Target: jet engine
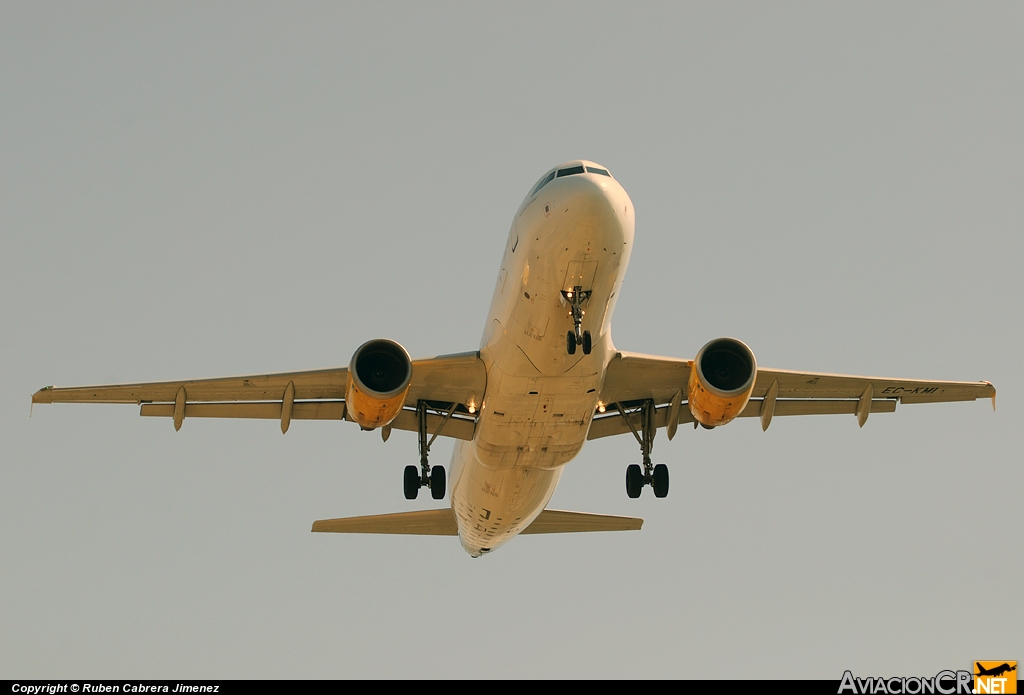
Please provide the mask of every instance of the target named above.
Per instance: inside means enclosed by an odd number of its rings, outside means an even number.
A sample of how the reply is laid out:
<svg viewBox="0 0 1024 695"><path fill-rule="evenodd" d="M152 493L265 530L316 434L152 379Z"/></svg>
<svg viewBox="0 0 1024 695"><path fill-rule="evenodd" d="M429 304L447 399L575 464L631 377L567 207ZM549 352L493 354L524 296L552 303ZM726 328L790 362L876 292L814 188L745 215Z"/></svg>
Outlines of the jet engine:
<svg viewBox="0 0 1024 695"><path fill-rule="evenodd" d="M365 430L370 430L390 424L400 413L411 385L412 371L412 362L406 350L396 342L384 339L376 339L363 344L354 354L349 365L346 389L346 418L357 423Z"/></svg>
<svg viewBox="0 0 1024 695"><path fill-rule="evenodd" d="M741 341L731 338L719 338L707 343L698 353L691 369L688 384L688 406L695 420L706 428L726 424L738 416L748 402L753 389L757 373L756 360L751 350Z"/></svg>

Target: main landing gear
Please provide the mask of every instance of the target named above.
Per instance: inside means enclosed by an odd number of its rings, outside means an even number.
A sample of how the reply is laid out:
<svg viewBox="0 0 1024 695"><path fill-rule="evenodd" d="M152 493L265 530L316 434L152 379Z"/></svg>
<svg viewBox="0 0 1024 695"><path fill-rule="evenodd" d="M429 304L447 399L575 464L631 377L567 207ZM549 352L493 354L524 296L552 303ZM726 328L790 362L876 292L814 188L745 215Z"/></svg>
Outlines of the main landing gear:
<svg viewBox="0 0 1024 695"><path fill-rule="evenodd" d="M445 470L443 466L435 466L429 469L429 473L422 475L415 465L405 466L404 475L404 491L406 499L416 499L420 488L425 486L430 488L432 499L443 499L445 492L446 481Z"/></svg>
<svg viewBox="0 0 1024 695"><path fill-rule="evenodd" d="M626 469L626 490L629 498L639 498L645 485L651 485L657 498L663 498L667 496L669 488L669 473L666 464L652 464L651 453L655 431L654 415L655 407L653 400L647 400L640 406L641 433L638 432L620 404L615 405L641 447L643 465L631 464Z"/></svg>
<svg viewBox="0 0 1024 695"><path fill-rule="evenodd" d="M420 469L412 465L407 466L404 471L404 492L406 499L416 499L420 488L429 487L433 499L439 500L444 498L446 487L445 470L443 466L437 466L431 467L428 461L430 446L439 434L456 409L457 403L453 404L431 439L427 441L427 404L421 400L417 405L420 461Z"/></svg>
<svg viewBox="0 0 1024 695"><path fill-rule="evenodd" d="M592 340L590 331L581 331L582 318L586 312L582 309L584 302L588 301L593 290L583 290L581 285L576 285L572 290L562 291L563 297L570 303L572 316L575 328L567 333L567 353L571 355L575 354L577 346L581 346L585 355L590 355L592 347Z"/></svg>

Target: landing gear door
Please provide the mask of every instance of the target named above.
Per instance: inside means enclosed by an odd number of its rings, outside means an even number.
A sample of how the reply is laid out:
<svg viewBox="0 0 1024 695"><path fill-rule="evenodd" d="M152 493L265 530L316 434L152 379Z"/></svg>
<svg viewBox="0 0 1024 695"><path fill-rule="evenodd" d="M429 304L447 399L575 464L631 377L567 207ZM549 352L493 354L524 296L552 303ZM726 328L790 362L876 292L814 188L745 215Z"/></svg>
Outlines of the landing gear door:
<svg viewBox="0 0 1024 695"><path fill-rule="evenodd" d="M574 287L580 286L583 291L592 291L598 263L597 261L571 261L568 266L567 272L562 287L562 291L572 291Z"/></svg>

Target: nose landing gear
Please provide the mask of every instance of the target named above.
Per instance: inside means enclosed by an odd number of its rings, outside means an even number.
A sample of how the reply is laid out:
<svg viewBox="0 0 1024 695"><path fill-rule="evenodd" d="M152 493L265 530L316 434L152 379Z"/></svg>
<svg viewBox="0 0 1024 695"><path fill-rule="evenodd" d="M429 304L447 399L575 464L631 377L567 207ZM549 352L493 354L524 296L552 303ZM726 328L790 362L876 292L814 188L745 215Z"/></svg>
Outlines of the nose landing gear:
<svg viewBox="0 0 1024 695"><path fill-rule="evenodd" d="M592 340L590 330L583 331L582 336L578 337L574 331L567 332L567 354L572 355L576 353L577 345L581 345L584 355L589 355L592 348Z"/></svg>
<svg viewBox="0 0 1024 695"><path fill-rule="evenodd" d="M588 301L593 290L583 290L581 285L575 285L572 290L563 290L562 294L565 300L569 302L575 329L567 333L567 353L571 355L575 354L577 345L581 346L585 355L590 355L592 347L592 340L590 331L581 331L582 318L586 314L582 307L584 303Z"/></svg>

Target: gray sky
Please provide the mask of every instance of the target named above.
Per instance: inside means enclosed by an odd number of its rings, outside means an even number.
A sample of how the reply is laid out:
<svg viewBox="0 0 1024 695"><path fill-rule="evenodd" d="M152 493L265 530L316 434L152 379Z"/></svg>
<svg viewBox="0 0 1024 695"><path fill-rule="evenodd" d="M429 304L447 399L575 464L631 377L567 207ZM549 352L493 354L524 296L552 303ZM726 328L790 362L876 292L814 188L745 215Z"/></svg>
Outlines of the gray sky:
<svg viewBox="0 0 1024 695"><path fill-rule="evenodd" d="M51 4L1 2L0 15L0 677L813 677L931 674L979 659L1024 659L1020 498L1024 372L1021 367L1024 228L1024 8L1018 3L599 4ZM613 326L619 349L689 358L718 335L741 337L763 366L915 378L991 380L1000 391L998 413L987 402L901 407L858 428L852 416L777 418L765 434L754 419L656 440L655 460L670 463L673 491L667 500L626 498L623 469L640 457L632 437L591 442L565 472L553 508L644 516L641 533L523 537L475 561L453 539L311 535L314 519L429 508L436 502L403 500L400 473L417 458L414 434L397 432L387 443L348 424L298 421L284 437L274 421L188 421L178 434L167 419L140 419L134 406L39 406L29 420L29 395L41 386L207 377L342 366L365 339L389 336L418 357L477 348L511 215L545 170L571 157L601 161L622 182L637 208L636 245ZM438 443L433 461L447 464L451 443Z"/></svg>

